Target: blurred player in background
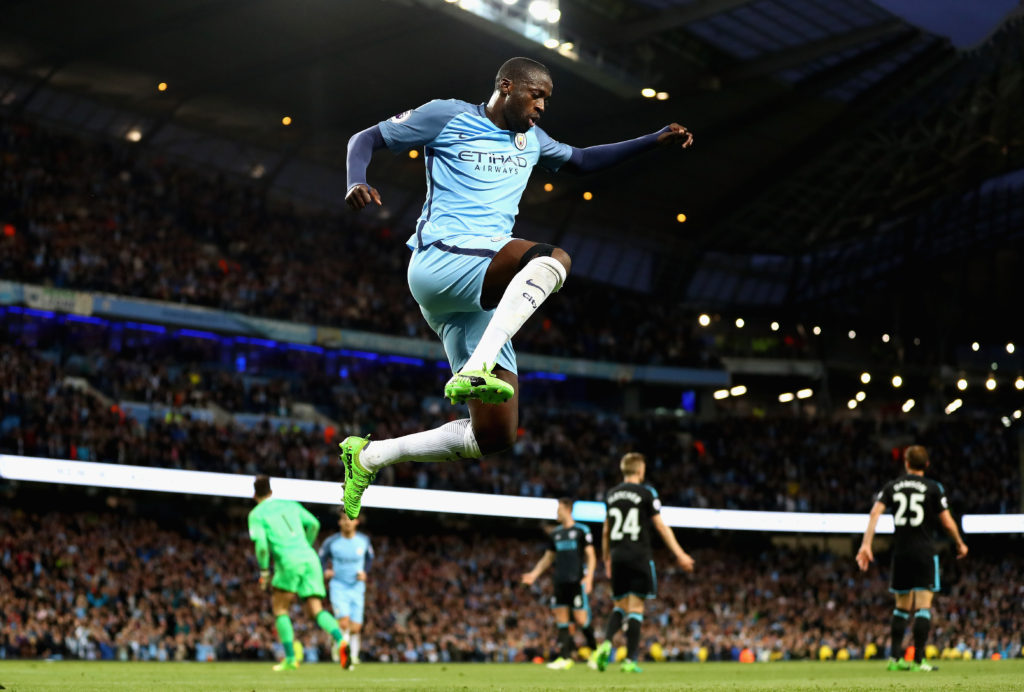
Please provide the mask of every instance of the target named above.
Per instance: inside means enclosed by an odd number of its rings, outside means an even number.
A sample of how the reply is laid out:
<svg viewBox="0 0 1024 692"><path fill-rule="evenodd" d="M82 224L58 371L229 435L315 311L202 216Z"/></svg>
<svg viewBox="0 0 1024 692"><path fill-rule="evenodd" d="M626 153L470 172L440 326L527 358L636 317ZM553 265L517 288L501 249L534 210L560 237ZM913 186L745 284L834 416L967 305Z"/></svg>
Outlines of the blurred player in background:
<svg viewBox="0 0 1024 692"><path fill-rule="evenodd" d="M873 560L872 544L879 516L888 509L893 509L895 533L892 554L890 591L896 595L891 624L891 645L888 670L934 671L938 669L923 659L931 623L931 606L934 592L940 589L939 563L934 544L937 529L940 525L954 539L958 559L966 557L968 549L949 510L945 490L941 484L923 476L930 463L925 447L915 445L907 448L904 454L905 474L890 482L876 495L856 561L861 571L866 571ZM912 608L916 609L912 629L914 644L914 662L904 662L902 643Z"/></svg>
<svg viewBox="0 0 1024 692"><path fill-rule="evenodd" d="M571 498L563 497L558 500L557 517L560 524L551 534L551 545L532 570L522 576L522 583L532 585L551 564L555 564L554 585L554 594L551 600L558 631L559 657L547 666L552 669L571 669L574 664L573 656L574 644L570 631L569 612L572 608L574 621L582 630L588 646L592 652L597 648L591 621L589 598L593 585L593 577L596 566L596 556L591 532L586 525L575 523L572 513L573 502Z"/></svg>
<svg viewBox="0 0 1024 692"><path fill-rule="evenodd" d="M320 561L312 545L318 534L321 522L297 502L272 498L269 478L261 474L254 481L254 495L257 505L248 515L249 534L253 542L260 571L259 584L265 590L272 588L272 609L279 638L286 658L274 667L275 671L295 670L298 666L296 656L302 645L296 646L292 623L288 613L296 594L302 599L307 613L326 632L332 636L334 653L343 666L347 665L347 645L337 623L322 607L322 599L325 595L323 575ZM274 562L274 573L271 581L269 566L271 555Z"/></svg>
<svg viewBox="0 0 1024 692"><path fill-rule="evenodd" d="M611 578L614 608L607 625L605 639L594 653L593 658L599 670L604 671L611 657L614 636L621 630L623 619L627 619L627 655L621 666L623 672L643 672L637 664L640 634L644 616L644 600L656 597L657 585L650 537L657 531L674 555L680 567L687 572L693 572L694 560L679 545L671 528L666 525L660 514L661 502L653 488L643 484L645 473L645 456L634 452L623 456L619 465L624 477L622 483L610 489L606 495L607 514L603 529L602 546L606 572Z"/></svg>
<svg viewBox="0 0 1024 692"><path fill-rule="evenodd" d="M437 462L479 457L509 448L515 441L518 427L517 364L510 340L541 304L564 284L570 269L570 256L559 247L511 237L520 198L535 165L583 173L598 171L660 145L691 146L693 138L687 129L675 123L638 139L580 149L555 141L536 125L546 111L554 87L547 67L528 58L512 58L500 67L488 103L472 104L458 100L436 100L395 116L352 136L348 146L348 205L357 210L382 202L378 191L366 182L366 170L374 151L387 147L396 153L424 146L428 191L422 213L407 246L413 251L408 270L409 287L426 320L442 340L454 374L445 386L445 396L455 403L468 403L470 418L452 421L439 428L394 439L369 442L369 438L350 436L341 443L341 458L346 467L345 510L352 519L358 515L363 493L380 468L403 461Z"/></svg>
<svg viewBox="0 0 1024 692"><path fill-rule="evenodd" d="M365 534L357 532L358 519L350 519L341 508L339 521L340 533L331 534L322 544L319 554L324 567L324 575L329 581L330 600L335 617L348 642L348 655L352 665L358 665L364 613L367 573L371 566L374 555L370 540Z"/></svg>

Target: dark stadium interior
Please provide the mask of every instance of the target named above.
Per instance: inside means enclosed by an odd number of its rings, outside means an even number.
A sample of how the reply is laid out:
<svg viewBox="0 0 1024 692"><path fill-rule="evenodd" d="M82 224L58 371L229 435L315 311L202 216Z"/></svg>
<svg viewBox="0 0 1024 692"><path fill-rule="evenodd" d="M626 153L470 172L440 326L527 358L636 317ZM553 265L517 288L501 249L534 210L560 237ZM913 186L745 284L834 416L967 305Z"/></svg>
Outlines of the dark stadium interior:
<svg viewBox="0 0 1024 692"><path fill-rule="evenodd" d="M5 478L4 460L81 462L319 481L344 481L337 443L350 434L385 441L467 417L441 395L452 369L406 283L407 239L423 204L425 157L377 153L368 171L385 204L357 215L345 207L347 146L353 133L434 98L486 101L498 66L512 55L530 55L550 66L555 92L540 125L556 140L583 147L643 135L676 121L694 131L692 151L651 151L606 171L580 176L535 170L521 200L514 235L563 247L573 258L570 279L514 337L522 388L515 446L481 459L390 465L374 483L384 488L485 494L486 502L563 497L602 507L626 451L647 454L647 477L668 509L800 513L809 530L793 532L672 525L698 570L686 575L655 537L659 596L648 603L641 636L643 661L737 661L748 648L758 661L885 658L889 637L891 537L879 536L870 572L856 570L859 534L817 532L818 513L867 515L881 486L903 471L902 450L924 444L971 552L962 562L944 535L938 545L943 580L933 608L930 658L1024 658L1024 334L1017 308L1024 237L1024 3L994 0L968 40L897 12L895 0L559 0L558 36L551 48L502 24L529 0L147 0L11 0L0 22L0 660L259 661L266 668L284 655L245 524L252 500ZM377 554L368 578L362 660L369 662L528 662L557 656L549 573L529 588L519 580L543 554L554 521L490 515L453 498L443 512L367 507L364 526ZM600 554L591 606L600 638L614 602L600 552L601 523L591 523ZM295 610L295 631L313 661L331 661L330 638ZM337 530L337 509L310 499L324 538ZM967 531L964 514L1002 528ZM469 8L496 7L494 22Z"/></svg>

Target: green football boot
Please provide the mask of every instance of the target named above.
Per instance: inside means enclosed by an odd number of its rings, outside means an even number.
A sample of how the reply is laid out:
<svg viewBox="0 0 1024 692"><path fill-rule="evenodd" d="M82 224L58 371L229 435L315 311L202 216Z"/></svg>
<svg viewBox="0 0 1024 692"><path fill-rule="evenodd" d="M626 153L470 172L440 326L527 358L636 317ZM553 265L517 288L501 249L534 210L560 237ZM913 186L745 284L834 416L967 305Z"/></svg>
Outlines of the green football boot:
<svg viewBox="0 0 1024 692"><path fill-rule="evenodd" d="M887 665L887 671L893 672L896 671L905 671L910 669L910 664L906 660L902 659L890 658Z"/></svg>
<svg viewBox="0 0 1024 692"><path fill-rule="evenodd" d="M625 659L622 664L620 668L621 672L628 673L642 673L643 671L636 662L628 659Z"/></svg>
<svg viewBox="0 0 1024 692"><path fill-rule="evenodd" d="M510 384L493 375L493 365L477 370L465 370L452 376L446 384L444 390L444 396L450 400L452 404L462 404L471 399L476 399L489 404L498 404L506 402L513 397L515 390Z"/></svg>
<svg viewBox="0 0 1024 692"><path fill-rule="evenodd" d="M601 672L605 671L611 656L612 648L611 642L606 640L598 646L593 655L597 668Z"/></svg>
<svg viewBox="0 0 1024 692"><path fill-rule="evenodd" d="M361 452L369 442L369 437L349 436L339 444L341 451L339 456L344 466L344 492L343 501L346 514L352 521L359 516L362 496L368 486L374 479L376 474L367 470L360 464L359 457Z"/></svg>
<svg viewBox="0 0 1024 692"><path fill-rule="evenodd" d="M272 670L276 672L289 671L293 671L298 669L298 664L294 661L283 660L279 663L273 666Z"/></svg>
<svg viewBox="0 0 1024 692"><path fill-rule="evenodd" d="M909 669L912 672L931 672L938 671L938 667L930 664L924 659L920 663L914 662L910 664Z"/></svg>

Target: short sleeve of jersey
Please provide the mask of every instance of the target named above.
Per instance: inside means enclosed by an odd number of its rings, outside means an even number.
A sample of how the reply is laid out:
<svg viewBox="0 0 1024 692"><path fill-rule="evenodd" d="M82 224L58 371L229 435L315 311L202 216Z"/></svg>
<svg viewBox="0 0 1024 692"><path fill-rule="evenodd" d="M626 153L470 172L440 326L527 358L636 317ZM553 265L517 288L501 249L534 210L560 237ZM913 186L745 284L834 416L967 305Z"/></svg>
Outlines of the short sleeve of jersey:
<svg viewBox="0 0 1024 692"><path fill-rule="evenodd" d="M580 526L584 540L587 545L593 545L593 537L589 527L584 525L580 525Z"/></svg>
<svg viewBox="0 0 1024 692"><path fill-rule="evenodd" d="M559 142L553 139L544 131L536 126L535 131L540 149L538 164L552 171L556 171L569 160L572 154L572 146Z"/></svg>
<svg viewBox="0 0 1024 692"><path fill-rule="evenodd" d="M266 533L264 525L261 519L250 512L248 519L249 534L252 541L257 541L266 540Z"/></svg>
<svg viewBox="0 0 1024 692"><path fill-rule="evenodd" d="M936 514L940 513L949 509L948 499L947 498L944 487L941 483L935 482L936 500Z"/></svg>
<svg viewBox="0 0 1024 692"><path fill-rule="evenodd" d="M893 483L891 482L883 487L879 492L875 494L874 499L875 502L880 502L887 508L892 507L892 491Z"/></svg>
<svg viewBox="0 0 1024 692"><path fill-rule="evenodd" d="M463 103L455 100L433 100L413 110L403 112L381 122L378 126L389 149L394 152L400 152L428 144L433 141L452 118L464 110Z"/></svg>
<svg viewBox="0 0 1024 692"><path fill-rule="evenodd" d="M371 559L375 557L371 542L370 542L369 538L365 538L366 549L366 553L367 557Z"/></svg>
<svg viewBox="0 0 1024 692"><path fill-rule="evenodd" d="M659 514L662 506L660 499L657 492L649 486L646 487L649 492L649 516L652 517Z"/></svg>

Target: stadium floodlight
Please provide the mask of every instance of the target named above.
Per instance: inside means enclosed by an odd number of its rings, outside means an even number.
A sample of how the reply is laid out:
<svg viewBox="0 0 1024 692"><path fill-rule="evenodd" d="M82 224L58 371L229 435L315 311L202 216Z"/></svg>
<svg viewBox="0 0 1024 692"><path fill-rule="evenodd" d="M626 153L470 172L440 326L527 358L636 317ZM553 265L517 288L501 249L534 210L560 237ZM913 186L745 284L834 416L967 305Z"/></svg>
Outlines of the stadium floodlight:
<svg viewBox="0 0 1024 692"><path fill-rule="evenodd" d="M1005 347L1008 354L1013 354L1015 350L1015 346L1013 342L1008 342Z"/></svg>
<svg viewBox="0 0 1024 692"><path fill-rule="evenodd" d="M797 391L795 396L799 399L805 399L810 398L813 394L813 390L809 388L805 388Z"/></svg>
<svg viewBox="0 0 1024 692"><path fill-rule="evenodd" d="M962 391L966 390L968 386L968 382L966 378L961 377L957 381L956 385L958 390Z"/></svg>
<svg viewBox="0 0 1024 692"><path fill-rule="evenodd" d="M821 330L820 326L814 326L812 330L815 336L816 335L817 336L821 334L822 330Z"/></svg>
<svg viewBox="0 0 1024 692"><path fill-rule="evenodd" d="M778 321L773 321L770 326L772 332L773 331L777 331L780 329L780 325Z"/></svg>
<svg viewBox="0 0 1024 692"><path fill-rule="evenodd" d="M1011 420L1006 416L1004 416L1000 419L1004 427L1010 428L1012 424Z"/></svg>
<svg viewBox="0 0 1024 692"><path fill-rule="evenodd" d="M980 344L976 341L971 344L972 351L977 352L980 348Z"/></svg>
<svg viewBox="0 0 1024 692"><path fill-rule="evenodd" d="M518 0L503 0L504 5L513 6L517 4Z"/></svg>
<svg viewBox="0 0 1024 692"><path fill-rule="evenodd" d="M698 318L698 322L702 327L706 327L710 324L711 320L710 316L706 314L701 314Z"/></svg>
<svg viewBox="0 0 1024 692"><path fill-rule="evenodd" d="M866 392L862 391L858 391L855 396L856 401L861 402L865 400L866 396Z"/></svg>
<svg viewBox="0 0 1024 692"><path fill-rule="evenodd" d="M729 390L725 389L721 389L715 391L713 395L714 399L719 400L729 398L730 394Z"/></svg>
<svg viewBox="0 0 1024 692"><path fill-rule="evenodd" d="M731 396L741 396L747 393L747 387L744 385L738 385L731 388L729 392Z"/></svg>
<svg viewBox="0 0 1024 692"><path fill-rule="evenodd" d="M656 93L655 97L657 100L664 101L669 99L669 95L668 92L660 91Z"/></svg>
<svg viewBox="0 0 1024 692"><path fill-rule="evenodd" d="M850 340L854 340L856 338L856 334L855 330L849 330L848 333L848 337Z"/></svg>
<svg viewBox="0 0 1024 692"><path fill-rule="evenodd" d="M125 139L130 142L136 143L142 140L142 134L141 130L134 126L125 133Z"/></svg>
<svg viewBox="0 0 1024 692"><path fill-rule="evenodd" d="M796 396L792 393L781 393L778 398L780 403L788 403L793 401Z"/></svg>
<svg viewBox="0 0 1024 692"><path fill-rule="evenodd" d="M914 399L910 397L902 406L902 412L907 413L913 409L916 403Z"/></svg>
<svg viewBox="0 0 1024 692"><path fill-rule="evenodd" d="M560 44L559 39L551 37L545 40L543 44L546 48L552 49L556 49Z"/></svg>
<svg viewBox="0 0 1024 692"><path fill-rule="evenodd" d="M169 85L165 82L161 82L157 84L157 89L162 92L167 90Z"/></svg>
<svg viewBox="0 0 1024 692"><path fill-rule="evenodd" d="M1024 377L1018 376L1015 381L1014 385L1017 390L1024 390Z"/></svg>
<svg viewBox="0 0 1024 692"><path fill-rule="evenodd" d="M852 410L856 408L858 404L857 400L855 399L850 399L847 404L849 409Z"/></svg>
<svg viewBox="0 0 1024 692"><path fill-rule="evenodd" d="M535 19L539 21L545 20L553 8L551 3L547 0L533 0L528 7L528 13Z"/></svg>
<svg viewBox="0 0 1024 692"><path fill-rule="evenodd" d="M560 9L554 8L548 12L545 18L548 23L554 24L559 22L561 15Z"/></svg>
<svg viewBox="0 0 1024 692"><path fill-rule="evenodd" d="M1019 420L1022 416L1022 409L1018 409L1013 412L1012 417L1015 419Z"/></svg>
<svg viewBox="0 0 1024 692"><path fill-rule="evenodd" d="M963 399L958 398L951 402L945 407L945 411L946 415L950 415L960 408L963 403Z"/></svg>
<svg viewBox="0 0 1024 692"><path fill-rule="evenodd" d="M892 377L891 383L894 388L900 388L904 382L902 378L898 373Z"/></svg>
<svg viewBox="0 0 1024 692"><path fill-rule="evenodd" d="M986 380L985 385L987 390L993 391L997 388L997 383L994 377L990 375Z"/></svg>
<svg viewBox="0 0 1024 692"><path fill-rule="evenodd" d="M890 339L890 338L889 334L885 333L881 336L883 343L889 343Z"/></svg>
<svg viewBox="0 0 1024 692"><path fill-rule="evenodd" d="M641 95L645 98L654 98L657 93L655 89L648 87L641 89Z"/></svg>
<svg viewBox="0 0 1024 692"><path fill-rule="evenodd" d="M743 318L739 317L735 319L735 326L738 328L742 328L745 326L745 322Z"/></svg>
<svg viewBox="0 0 1024 692"><path fill-rule="evenodd" d="M866 372L862 372L860 376L860 380L862 384L866 384L870 383L871 379L870 373Z"/></svg>

